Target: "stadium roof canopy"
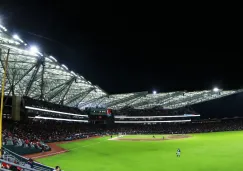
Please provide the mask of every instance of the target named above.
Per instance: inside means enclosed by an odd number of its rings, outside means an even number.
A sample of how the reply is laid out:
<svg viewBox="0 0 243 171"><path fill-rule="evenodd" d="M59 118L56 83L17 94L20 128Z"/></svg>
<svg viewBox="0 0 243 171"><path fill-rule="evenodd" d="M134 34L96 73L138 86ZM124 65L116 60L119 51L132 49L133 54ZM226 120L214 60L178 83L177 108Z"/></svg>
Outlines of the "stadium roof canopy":
<svg viewBox="0 0 243 171"><path fill-rule="evenodd" d="M158 106L171 109L181 107L214 99L240 92L241 90L222 91L220 90L216 91L210 90L190 92L174 92L154 94L148 94L148 92L142 92L123 94L109 95L98 86L93 84L82 76L70 70L64 64L60 64L54 57L39 51L38 48L29 46L28 44L17 35L10 34L5 27L0 24L0 78L2 81L3 71L8 51L10 49L9 53L8 66L6 77L5 95L27 96L36 99L43 100L54 103L69 106L79 107L81 109L87 107L94 107L98 106L107 107L114 109L119 109L130 106L139 109L150 108Z"/></svg>
<svg viewBox="0 0 243 171"><path fill-rule="evenodd" d="M125 94L110 95L109 98L104 98L98 102L99 105L104 107L108 107L114 109L120 109L126 107L132 107L136 109L144 109L156 107L160 106L167 109L173 109L192 105L198 103L207 101L219 98L237 93L242 92L242 90L238 90L220 91L220 90L216 92L212 90L203 90L205 91L201 91L185 92L183 91L173 92L154 94L149 94L146 92L133 93ZM82 106L96 107L94 106L97 104L92 103L88 105L87 104Z"/></svg>
<svg viewBox="0 0 243 171"><path fill-rule="evenodd" d="M21 96L28 96L35 99L40 99L55 103L59 103L64 105L73 106L77 106L81 100L84 102L105 96L107 94L97 86L93 84L82 76L68 69L64 64L60 64L54 57L39 51L36 47L31 47L17 35L12 35L8 32L6 28L0 25L0 55L1 59L0 68L1 75L0 77L2 80L3 72L3 68L7 55L8 49L10 49L10 53L8 63L7 76L5 90L5 94L13 95L13 94Z"/></svg>

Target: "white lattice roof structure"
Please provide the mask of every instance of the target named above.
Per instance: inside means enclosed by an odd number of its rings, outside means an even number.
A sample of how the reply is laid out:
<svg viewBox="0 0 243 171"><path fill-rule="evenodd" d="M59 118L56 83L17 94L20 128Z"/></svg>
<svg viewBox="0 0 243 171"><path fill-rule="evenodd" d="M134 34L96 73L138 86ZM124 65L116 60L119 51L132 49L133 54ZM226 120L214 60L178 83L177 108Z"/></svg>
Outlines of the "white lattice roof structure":
<svg viewBox="0 0 243 171"><path fill-rule="evenodd" d="M173 109L192 105L198 103L220 98L237 93L242 92L242 90L234 90L224 91L220 90L216 92L212 90L205 90L203 91L184 92L184 91L173 92L154 94L149 94L146 92L133 93L125 94L112 95L108 97L105 97L103 101L98 104L101 106L106 107L114 109L120 109L126 107L132 107L138 109L144 109L151 108L159 106L168 109ZM87 107L95 107L95 105L91 104Z"/></svg>
<svg viewBox="0 0 243 171"><path fill-rule="evenodd" d="M6 29L6 28L0 25L0 57L1 61L0 68L0 77L2 80L3 72L3 67L5 63L8 51L10 48L6 81L5 92L6 95L28 96L35 99L40 99L55 103L71 106L78 106L79 102L85 102L91 99L97 99L101 97L106 96L106 93L97 86L93 85L90 81L88 81L82 76L69 70L64 64L60 64L55 58L44 53L32 50L30 46L25 42L17 36L12 36Z"/></svg>
<svg viewBox="0 0 243 171"><path fill-rule="evenodd" d="M62 105L77 107L81 109L87 107L94 107L98 106L107 107L114 109L120 109L126 107L132 107L140 109L150 108L158 106L163 106L161 107L172 109L194 104L214 99L241 92L243 90L236 90L224 91L220 90L216 91L210 90L190 92L181 92L183 91L154 94L148 94L148 92L142 92L123 94L109 95L98 86L93 84L82 76L70 70L64 64L60 64L54 57L39 51L35 48L31 48L26 42L16 35L11 35L4 26L0 25L0 78L2 81L3 69L9 49L9 56L5 90L5 94L8 95L27 96L35 99L39 99Z"/></svg>

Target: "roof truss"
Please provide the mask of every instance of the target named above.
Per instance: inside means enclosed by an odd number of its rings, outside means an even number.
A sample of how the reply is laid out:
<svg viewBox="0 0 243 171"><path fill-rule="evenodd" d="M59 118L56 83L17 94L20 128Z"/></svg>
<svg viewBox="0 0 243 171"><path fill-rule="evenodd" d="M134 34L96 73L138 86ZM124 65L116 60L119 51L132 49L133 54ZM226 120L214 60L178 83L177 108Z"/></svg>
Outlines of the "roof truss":
<svg viewBox="0 0 243 171"><path fill-rule="evenodd" d="M160 106L164 108L173 109L223 97L226 96L237 93L242 92L242 90L235 90L215 92L211 90L198 91L192 92L174 92L154 94L148 94L148 92L142 92L122 94L108 95L104 90L88 81L82 76L69 70L65 65L59 63L55 58L44 53L34 53L29 50L30 48L27 43L19 38L13 38L6 28L0 25L0 79L2 79L4 70L3 67L6 60L6 56L9 50L8 70L6 74L7 78L5 88L5 94L9 95L26 96L36 99L45 100L54 103L70 106L77 106L80 108L101 106L116 109L121 109L126 107L130 107L142 109Z"/></svg>

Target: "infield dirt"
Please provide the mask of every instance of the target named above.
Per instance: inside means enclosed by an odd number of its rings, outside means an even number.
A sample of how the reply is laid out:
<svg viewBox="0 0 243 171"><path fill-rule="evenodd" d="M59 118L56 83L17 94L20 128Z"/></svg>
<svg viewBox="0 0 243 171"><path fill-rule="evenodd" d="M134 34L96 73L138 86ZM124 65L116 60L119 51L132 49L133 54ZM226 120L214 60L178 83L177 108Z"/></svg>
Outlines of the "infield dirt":
<svg viewBox="0 0 243 171"><path fill-rule="evenodd" d="M189 138L192 136L188 135L168 135L170 136L166 136L163 140L163 138L117 138L113 140L120 141L162 141L171 140L182 139Z"/></svg>

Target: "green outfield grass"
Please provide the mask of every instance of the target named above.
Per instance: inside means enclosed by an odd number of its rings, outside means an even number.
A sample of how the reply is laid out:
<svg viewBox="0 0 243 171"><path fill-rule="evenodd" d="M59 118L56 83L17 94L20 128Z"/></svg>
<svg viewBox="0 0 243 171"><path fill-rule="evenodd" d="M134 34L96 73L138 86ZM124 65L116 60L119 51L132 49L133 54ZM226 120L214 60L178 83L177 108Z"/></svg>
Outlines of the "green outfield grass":
<svg viewBox="0 0 243 171"><path fill-rule="evenodd" d="M157 141L153 142L135 141L114 141L106 140L110 137L106 137L71 143L63 144L61 146L71 151L70 152L46 158L41 159L38 161L50 166L60 165L65 171L112 171L191 171L243 171L243 166L242 162L243 158L243 131L237 131L235 132L209 133L205 134L193 134L191 138L187 138L179 141L177 140ZM182 152L180 158L175 157L177 148L180 148ZM137 135L140 137L152 137L152 135ZM158 137L163 135L154 135ZM132 136L124 136L127 138Z"/></svg>

